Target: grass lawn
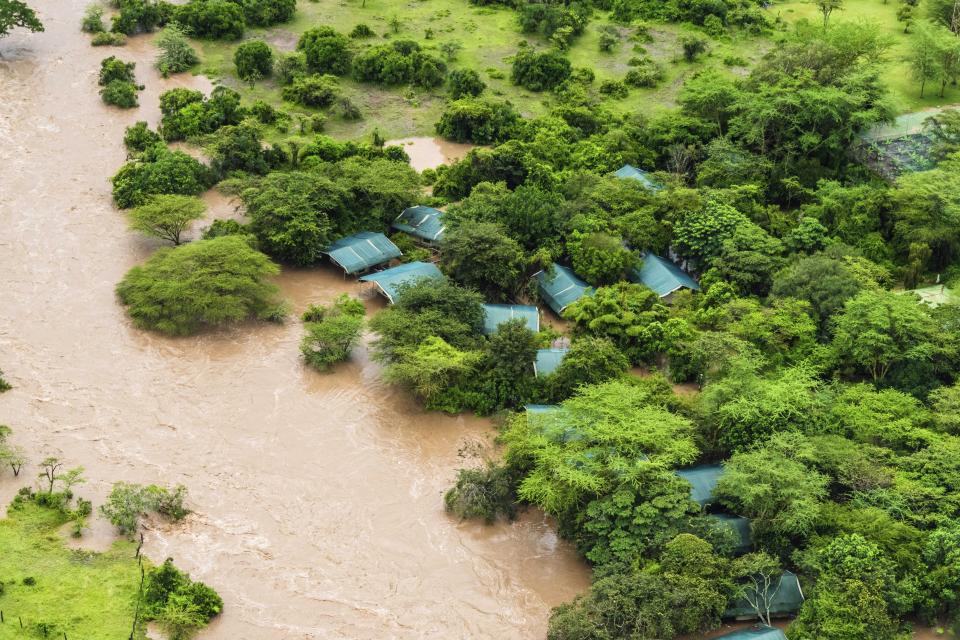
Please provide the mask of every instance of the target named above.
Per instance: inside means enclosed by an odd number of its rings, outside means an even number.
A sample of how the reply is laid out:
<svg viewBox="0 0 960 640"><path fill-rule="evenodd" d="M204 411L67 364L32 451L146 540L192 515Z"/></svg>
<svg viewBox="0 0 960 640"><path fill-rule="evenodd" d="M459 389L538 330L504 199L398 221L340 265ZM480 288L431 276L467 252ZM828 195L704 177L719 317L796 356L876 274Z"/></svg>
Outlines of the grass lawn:
<svg viewBox="0 0 960 640"><path fill-rule="evenodd" d="M529 118L546 112L551 96L527 91L510 83L510 59L524 38L541 49L549 46L542 38L520 34L516 11L502 7L477 7L464 0L300 0L294 21L267 29L249 30L245 39L264 39L278 51L293 51L300 33L314 26L327 25L347 34L358 22L368 24L379 37L360 41L363 46L387 41L382 37L415 39L428 48L453 39L461 43L462 49L451 67L477 69L488 86L487 94L508 99ZM709 53L694 63L686 63L680 55L679 36L696 29L685 25L651 25L652 42L641 42L633 38L633 29L618 26L622 39L611 53L599 52L600 28L610 23L599 11L567 53L574 66L594 69L598 81L623 78L629 68L628 59L644 52L663 64L667 76L658 88L632 90L626 99L605 101L609 108L617 113L636 112L653 115L672 106L685 77L708 65L740 75L748 68L724 65L724 58L740 57L750 66L760 59L776 39L736 34L712 40ZM350 122L333 115L328 119L325 132L338 139L368 138L375 128L388 138L433 134L433 126L441 114L445 100L445 90L404 87L386 89L342 78L342 91L360 107L364 119ZM960 101L960 90L952 87L942 99L929 90L922 100L905 61L910 36L896 19L896 1L846 0L843 10L835 12L831 21L868 20L877 21L894 42L889 61L889 79L893 101L898 113ZM199 43L202 61L199 71L224 84L239 90L248 100L262 99L293 114L312 115L311 110L282 102L278 86L268 79L251 88L236 77L232 58L237 42L205 41ZM770 6L771 17L779 14L788 24L805 17L816 22L821 19L815 5L807 0L791 0ZM399 32L393 33L390 23L395 16L401 21ZM273 130L267 137L275 141L289 136Z"/></svg>
<svg viewBox="0 0 960 640"><path fill-rule="evenodd" d="M133 542L117 541L110 550L102 554L66 548L58 530L66 521L59 513L27 502L19 508L11 508L6 518L0 521L0 580L3 584L0 606L6 622L0 625L0 639L34 637L62 638L64 633L69 640L121 640L129 637L140 576ZM45 637L39 630L38 623L46 623L51 631ZM24 578L33 578L35 585L24 584ZM18 617L23 620L24 630L20 629ZM136 637L144 638L142 628Z"/></svg>

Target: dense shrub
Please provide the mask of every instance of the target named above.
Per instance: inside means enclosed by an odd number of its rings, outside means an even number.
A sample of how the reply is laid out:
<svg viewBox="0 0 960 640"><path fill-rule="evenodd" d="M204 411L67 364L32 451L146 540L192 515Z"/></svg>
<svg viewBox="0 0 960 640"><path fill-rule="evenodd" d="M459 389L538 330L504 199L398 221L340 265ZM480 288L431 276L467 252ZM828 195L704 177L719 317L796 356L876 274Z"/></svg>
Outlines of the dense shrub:
<svg viewBox="0 0 960 640"><path fill-rule="evenodd" d="M81 31L88 33L99 33L104 31L103 16L104 12L102 7L98 4L92 4L87 6L81 24Z"/></svg>
<svg viewBox="0 0 960 640"><path fill-rule="evenodd" d="M191 68L199 62L199 57L190 45L185 32L179 24L169 24L162 30L155 43L161 52L156 61L156 67L165 78L174 73L181 73Z"/></svg>
<svg viewBox="0 0 960 640"><path fill-rule="evenodd" d="M245 42L237 47L234 54L234 62L238 77L244 80L267 77L272 73L273 65L273 53L271 49L265 42L258 40Z"/></svg>
<svg viewBox="0 0 960 640"><path fill-rule="evenodd" d="M511 78L512 82L532 91L540 91L552 89L571 76L572 69L571 64L561 53L554 51L539 53L528 46L523 46L515 56L511 71Z"/></svg>
<svg viewBox="0 0 960 640"><path fill-rule="evenodd" d="M166 141L182 140L214 132L223 126L238 124L246 114L240 105L240 97L237 92L222 86L215 88L207 99L202 92L183 88L175 88L160 95L160 103L162 118L158 131Z"/></svg>
<svg viewBox="0 0 960 640"><path fill-rule="evenodd" d="M211 174L206 166L186 153L179 151L171 151L160 143L146 148L139 158L124 165L112 179L114 201L120 208L127 208L144 204L151 195L167 194L198 195L211 186Z"/></svg>
<svg viewBox="0 0 960 640"><path fill-rule="evenodd" d="M451 72L448 79L449 88L451 97L455 100L465 97L475 97L480 95L485 90L486 86L476 71L471 69L458 69Z"/></svg>
<svg viewBox="0 0 960 640"><path fill-rule="evenodd" d="M300 349L306 363L317 370L326 371L334 364L347 359L352 349L359 341L364 322L365 308L360 301L343 294L328 307L312 306L304 316L306 333L301 342Z"/></svg>
<svg viewBox="0 0 960 640"><path fill-rule="evenodd" d="M627 72L624 78L624 82L630 86L639 87L653 87L660 83L664 77L664 71L662 66L654 60L645 57L638 60L632 69Z"/></svg>
<svg viewBox="0 0 960 640"><path fill-rule="evenodd" d="M101 61L101 64L98 81L100 86L105 86L112 82L117 81L125 82L135 84L135 74L134 76L135 63L122 61L115 56L111 56Z"/></svg>
<svg viewBox="0 0 960 640"><path fill-rule="evenodd" d="M359 23L350 31L349 37L355 39L360 39L373 37L375 34L369 26L363 23Z"/></svg>
<svg viewBox="0 0 960 640"><path fill-rule="evenodd" d="M353 64L353 74L356 79L363 82L373 82L385 85L411 84L431 88L442 84L446 75L446 64L437 57L423 51L418 43L408 40L397 40L389 44L370 48L355 57Z"/></svg>
<svg viewBox="0 0 960 640"><path fill-rule="evenodd" d="M508 139L520 121L520 115L509 102L497 102L473 98L464 98L448 104L436 126L437 133L446 138L460 142L471 142L477 144L488 144Z"/></svg>
<svg viewBox="0 0 960 640"><path fill-rule="evenodd" d="M199 620L199 627L208 622L223 610L223 601L216 591L201 582L191 580L188 574L182 572L175 567L171 558L167 558L163 564L148 571L145 576L143 595L146 618L159 621L167 626L174 621L171 609L177 610L177 618L196 616Z"/></svg>
<svg viewBox="0 0 960 640"><path fill-rule="evenodd" d="M95 34L91 41L92 46L121 46L126 44L126 38L124 34L104 31Z"/></svg>
<svg viewBox="0 0 960 640"><path fill-rule="evenodd" d="M267 280L279 272L279 268L265 256L250 247L240 236L226 236L218 238L193 242L171 249L160 249L145 263L130 270L117 286L117 294L136 326L171 335L188 335L201 329L239 322L253 317L263 319L273 314L277 307L277 287Z"/></svg>
<svg viewBox="0 0 960 640"><path fill-rule="evenodd" d="M293 18L296 10L296 0L232 0L242 6L246 24L250 26L265 27L289 21Z"/></svg>
<svg viewBox="0 0 960 640"><path fill-rule="evenodd" d="M488 463L485 467L459 469L454 486L445 493L444 502L448 511L463 519L482 518L488 523L492 523L502 516L512 520L516 515L516 498L514 490L514 480L508 468L503 465Z"/></svg>
<svg viewBox="0 0 960 640"><path fill-rule="evenodd" d="M111 31L118 34L131 35L143 32L150 32L166 23L170 17L172 5L158 0L118 0L117 5L119 11L112 19Z"/></svg>
<svg viewBox="0 0 960 640"><path fill-rule="evenodd" d="M306 31L302 34L297 44L297 50L303 53L308 69L315 73L323 74L344 75L349 72L351 60L350 51L350 44L348 38L330 27L318 27Z"/></svg>
<svg viewBox="0 0 960 640"><path fill-rule="evenodd" d="M246 19L241 5L230 0L190 0L187 4L177 7L175 14L176 20L189 29L191 33L197 37L203 38L237 40L244 35Z"/></svg>
<svg viewBox="0 0 960 640"><path fill-rule="evenodd" d="M120 80L113 80L100 90L100 94L104 103L123 108L132 108L138 106L137 94L138 88L134 83Z"/></svg>
<svg viewBox="0 0 960 640"><path fill-rule="evenodd" d="M312 75L296 77L291 84L283 88L282 95L284 100L310 107L321 108L331 106L339 95L339 84L337 78L331 75Z"/></svg>

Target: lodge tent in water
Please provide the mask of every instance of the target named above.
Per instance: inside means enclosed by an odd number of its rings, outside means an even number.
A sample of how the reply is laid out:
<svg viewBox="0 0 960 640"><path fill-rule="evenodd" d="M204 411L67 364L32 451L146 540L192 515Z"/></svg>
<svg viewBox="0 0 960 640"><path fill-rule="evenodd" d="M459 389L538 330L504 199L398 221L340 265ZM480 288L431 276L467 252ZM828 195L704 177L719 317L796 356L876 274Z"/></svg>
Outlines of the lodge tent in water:
<svg viewBox="0 0 960 640"><path fill-rule="evenodd" d="M762 626L756 626L749 629L738 630L721 636L716 636L715 640L786 640L785 634L780 630L772 627Z"/></svg>
<svg viewBox="0 0 960 640"><path fill-rule="evenodd" d="M617 170L614 174L617 178L624 179L630 179L638 181L647 189L653 191L659 191L664 187L654 180L649 173L626 163L624 166Z"/></svg>
<svg viewBox="0 0 960 640"><path fill-rule="evenodd" d="M403 285L409 285L424 279L433 280L441 280L445 277L435 265L422 262L412 262L381 271L365 275L358 279L362 282L373 282L377 288L391 303L395 302L400 289Z"/></svg>
<svg viewBox="0 0 960 640"><path fill-rule="evenodd" d="M642 284L654 291L661 298L667 298L680 289L685 288L693 290L701 289L695 280L671 261L648 252L642 256L642 262L639 268L631 269L628 273L628 278L635 283Z"/></svg>
<svg viewBox="0 0 960 640"><path fill-rule="evenodd" d="M558 368L569 349L549 348L547 349L538 349L534 365L534 372L537 377L553 373Z"/></svg>
<svg viewBox="0 0 960 640"><path fill-rule="evenodd" d="M534 333L539 332L540 326L539 311L537 307L528 305L490 304L483 304L482 307L485 315L483 332L488 335L494 333L501 324L514 319L522 319L527 327Z"/></svg>
<svg viewBox="0 0 960 640"><path fill-rule="evenodd" d="M439 243L442 239L445 229L443 221L443 212L437 209L421 205L417 205L406 209L398 216L392 224L392 228L406 233L425 242L432 244Z"/></svg>
<svg viewBox="0 0 960 640"><path fill-rule="evenodd" d="M398 247L383 234L369 231L366 231L340 239L330 245L325 252L331 260L342 268L346 274L353 274L364 271L403 255Z"/></svg>
<svg viewBox="0 0 960 640"><path fill-rule="evenodd" d="M676 474L691 484L691 499L702 506L709 504L712 500L713 493L723 472L722 465L701 465L676 471Z"/></svg>
<svg viewBox="0 0 960 640"><path fill-rule="evenodd" d="M549 269L538 272L533 276L536 278L540 295L558 315L562 314L564 309L575 302L584 295L592 294L593 290L587 283L582 280L569 268L553 263Z"/></svg>
<svg viewBox="0 0 960 640"><path fill-rule="evenodd" d="M769 603L769 611L772 616L785 616L797 614L805 599L797 576L789 571L785 571L780 578L768 587L765 600ZM724 613L723 618L748 619L757 617L755 609L745 597L737 599ZM750 597L756 601L756 593Z"/></svg>

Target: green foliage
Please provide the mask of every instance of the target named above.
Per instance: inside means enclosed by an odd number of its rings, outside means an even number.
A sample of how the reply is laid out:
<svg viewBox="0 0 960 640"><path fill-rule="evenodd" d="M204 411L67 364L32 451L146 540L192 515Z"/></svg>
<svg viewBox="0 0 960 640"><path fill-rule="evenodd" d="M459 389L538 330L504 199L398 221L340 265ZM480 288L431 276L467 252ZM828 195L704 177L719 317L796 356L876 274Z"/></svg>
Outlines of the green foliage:
<svg viewBox="0 0 960 640"><path fill-rule="evenodd" d="M352 349L358 342L363 329L365 309L360 301L343 294L329 307L312 306L304 316L306 333L302 339L300 349L307 364L320 371L326 371L334 364L347 359Z"/></svg>
<svg viewBox="0 0 960 640"><path fill-rule="evenodd" d="M629 368L629 361L609 339L589 336L583 336L574 341L571 347L556 370L547 377L548 396L555 399L565 398L583 385L595 384L619 377Z"/></svg>
<svg viewBox="0 0 960 640"><path fill-rule="evenodd" d="M488 462L484 467L459 469L455 485L443 496L447 511L463 519L482 518L490 525L502 516L512 520L516 514L514 482L509 469L502 465Z"/></svg>
<svg viewBox="0 0 960 640"><path fill-rule="evenodd" d="M6 380L3 376L2 370L0 370L0 393L6 392L13 388ZM0 430L0 433L2 433L2 430Z"/></svg>
<svg viewBox="0 0 960 640"><path fill-rule="evenodd" d="M467 97L463 97L448 104L435 128L439 135L458 142L471 142L477 144L488 144L505 140L510 136L518 125L520 120L519 114L510 103Z"/></svg>
<svg viewBox="0 0 960 640"><path fill-rule="evenodd" d="M211 133L226 125L235 125L240 123L245 114L244 110L240 107L240 97L237 92L222 86L214 87L208 99L201 92L184 88L175 88L160 95L160 103L162 118L158 131L165 141L176 141Z"/></svg>
<svg viewBox="0 0 960 640"><path fill-rule="evenodd" d="M105 85L99 92L104 103L122 108L132 108L138 106L138 102L137 95L138 87L133 83L120 80L114 80Z"/></svg>
<svg viewBox="0 0 960 640"><path fill-rule="evenodd" d="M637 256L624 247L620 239L607 233L595 232L587 234L574 233L568 238L567 245L574 271L592 285L609 284L621 279L627 270L637 264Z"/></svg>
<svg viewBox="0 0 960 640"><path fill-rule="evenodd" d="M507 299L516 288L524 261L524 254L518 243L504 233L503 229L494 223L481 222L469 225L459 225L445 232L443 240L440 266L445 273L464 286L481 292L488 299L499 301Z"/></svg>
<svg viewBox="0 0 960 640"><path fill-rule="evenodd" d="M314 73L321 74L345 75L350 71L351 61L350 43L348 38L329 27L318 27L306 31L302 34L297 44L297 50L303 52L308 69Z"/></svg>
<svg viewBox="0 0 960 640"><path fill-rule="evenodd" d="M144 121L138 121L136 124L129 127L125 130L124 139L124 145L130 154L142 153L162 141L159 135L150 129L148 123Z"/></svg>
<svg viewBox="0 0 960 640"><path fill-rule="evenodd" d="M129 215L131 229L179 245L184 231L189 227L190 223L203 217L206 207L205 203L198 198L192 196L172 195L158 195L152 197L142 205L130 210Z"/></svg>
<svg viewBox="0 0 960 640"><path fill-rule="evenodd" d="M243 8L243 4L229 0L191 0L185 4L178 6L175 11L175 19L197 37L214 39L237 40L243 36L246 23L246 19ZM279 7L290 2L285 0L275 5ZM250 5L258 5L263 3L251 1Z"/></svg>
<svg viewBox="0 0 960 640"><path fill-rule="evenodd" d="M266 279L280 271L267 257L253 249L239 236L225 236L215 239L198 241L172 249L160 249L144 264L131 269L117 287L117 294L138 327L173 335L188 335L204 328L239 322L254 317L264 318L276 308L277 288Z"/></svg>
<svg viewBox="0 0 960 640"><path fill-rule="evenodd" d="M245 42L238 46L234 54L234 62L238 77L245 81L255 77L260 78L269 76L273 68L273 53L271 49L265 42L258 40L252 40Z"/></svg>
<svg viewBox="0 0 960 640"><path fill-rule="evenodd" d="M475 70L469 69L456 69L449 74L448 82L451 99L457 100L466 97L477 97L484 91L486 85Z"/></svg>
<svg viewBox="0 0 960 640"><path fill-rule="evenodd" d="M32 32L40 32L44 31L44 27L36 15L35 11L24 2L20 0L0 0L0 37L7 35L13 28L20 27L26 28Z"/></svg>
<svg viewBox="0 0 960 640"><path fill-rule="evenodd" d="M676 249L680 255L697 261L698 264L709 265L722 254L724 242L732 239L737 228L748 222L745 216L731 206L715 200L708 200L700 210L684 212L683 218L675 224L674 239Z"/></svg>
<svg viewBox="0 0 960 640"><path fill-rule="evenodd" d="M151 32L164 23L170 16L170 6L157 0L119 0L115 3L120 12L112 17L111 31L117 34L130 35L146 32Z"/></svg>
<svg viewBox="0 0 960 640"><path fill-rule="evenodd" d="M95 34L91 41L91 46L122 46L126 44L126 38L123 34L104 31Z"/></svg>
<svg viewBox="0 0 960 640"><path fill-rule="evenodd" d="M184 505L187 491L183 485L178 485L173 489L155 485L144 486L122 482L114 483L106 501L100 508L101 514L116 527L120 533L131 538L138 531L141 518L151 512L155 512L173 521L180 521L191 512Z"/></svg>
<svg viewBox="0 0 960 640"><path fill-rule="evenodd" d="M370 82L390 86L408 84L428 88L440 86L445 81L447 68L446 63L435 56L422 50L419 44L410 40L396 40L388 44L371 47L354 57L352 68L354 78L361 82Z"/></svg>
<svg viewBox="0 0 960 640"><path fill-rule="evenodd" d="M550 51L539 53L528 46L523 46L515 55L511 70L511 82L532 91L542 91L552 89L556 87L571 75L572 69L570 62L560 53L556 51Z"/></svg>
<svg viewBox="0 0 960 640"><path fill-rule="evenodd" d="M320 108L332 105L340 93L339 83L334 75L311 75L297 77L293 79L292 83L282 89L282 95L285 100L301 105Z"/></svg>
<svg viewBox="0 0 960 640"><path fill-rule="evenodd" d="M445 390L450 387L465 381L474 371L480 360L480 353L460 350L436 336L428 336L421 343L414 347L399 347L395 353L395 360L384 370L384 376L387 381L408 387L424 401L429 408L447 408L440 401Z"/></svg>
<svg viewBox="0 0 960 640"><path fill-rule="evenodd" d="M151 196L163 194L198 195L210 186L211 178L209 169L197 160L182 151L171 151L160 143L148 148L136 159L125 164L112 179L114 200L119 208L128 208L138 206L145 203Z"/></svg>
<svg viewBox="0 0 960 640"><path fill-rule="evenodd" d="M143 595L146 619L156 620L172 640L188 639L223 610L223 602L218 593L202 582L191 580L188 574L182 572L174 566L171 558L167 558L163 564L148 571L145 576Z"/></svg>
<svg viewBox="0 0 960 640"><path fill-rule="evenodd" d="M91 4L86 7L81 24L81 30L86 33L94 34L104 32L105 28L103 22L103 7L98 4Z"/></svg>
<svg viewBox="0 0 960 640"><path fill-rule="evenodd" d="M156 46L160 49L160 54L157 59L156 66L163 76L167 77L171 74L180 73L188 70L199 62L199 57L189 43L186 31L179 25L174 23L165 26L155 41Z"/></svg>

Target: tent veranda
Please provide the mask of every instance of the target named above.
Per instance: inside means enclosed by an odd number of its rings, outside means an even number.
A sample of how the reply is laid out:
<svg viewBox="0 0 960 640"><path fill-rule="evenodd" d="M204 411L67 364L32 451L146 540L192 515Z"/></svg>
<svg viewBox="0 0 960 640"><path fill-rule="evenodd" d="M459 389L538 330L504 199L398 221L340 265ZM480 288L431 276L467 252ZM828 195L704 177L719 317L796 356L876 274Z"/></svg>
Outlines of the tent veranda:
<svg viewBox="0 0 960 640"><path fill-rule="evenodd" d="M325 252L333 262L340 266L346 274L354 274L371 268L389 261L402 255L398 247L383 234L369 231L365 231L338 240L330 245Z"/></svg>

